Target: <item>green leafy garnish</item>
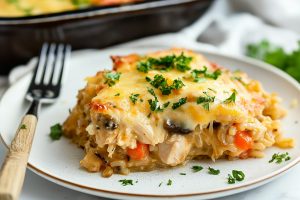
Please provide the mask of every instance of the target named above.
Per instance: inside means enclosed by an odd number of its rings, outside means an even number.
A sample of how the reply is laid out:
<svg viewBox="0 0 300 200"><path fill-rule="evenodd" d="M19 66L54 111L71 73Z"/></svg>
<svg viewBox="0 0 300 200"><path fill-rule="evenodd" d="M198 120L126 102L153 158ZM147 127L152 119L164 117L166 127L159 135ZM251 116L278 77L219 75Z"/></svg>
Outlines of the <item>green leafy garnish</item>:
<svg viewBox="0 0 300 200"><path fill-rule="evenodd" d="M185 56L184 53L180 53L182 54L178 56L174 55L169 55L164 57L156 58L148 58L147 60L138 62L137 66L137 70L142 72L146 73L151 70L157 70L168 71L172 69L176 69L183 72L184 72L191 69L189 65L192 60L192 57Z"/></svg>
<svg viewBox="0 0 300 200"><path fill-rule="evenodd" d="M203 168L203 167L199 165L194 165L196 166L192 166L193 173L194 172L198 172L202 170Z"/></svg>
<svg viewBox="0 0 300 200"><path fill-rule="evenodd" d="M220 170L209 167L208 170L209 170L208 173L212 175L218 175L220 172Z"/></svg>
<svg viewBox="0 0 300 200"><path fill-rule="evenodd" d="M117 81L119 81L121 74L122 73L116 72L107 72L105 75L106 80L105 83L106 84L110 85L108 86L111 87L116 84Z"/></svg>
<svg viewBox="0 0 300 200"><path fill-rule="evenodd" d="M183 98L180 98L178 102L174 103L173 102L172 109L174 110L178 108L187 102L187 97Z"/></svg>
<svg viewBox="0 0 300 200"><path fill-rule="evenodd" d="M240 82L242 85L246 86L247 84L243 81L241 77L237 76L235 76L231 77L232 80L236 80Z"/></svg>
<svg viewBox="0 0 300 200"><path fill-rule="evenodd" d="M169 179L167 183L168 186L171 186L172 184L172 180Z"/></svg>
<svg viewBox="0 0 300 200"><path fill-rule="evenodd" d="M19 2L19 0L6 0L7 3L14 4Z"/></svg>
<svg viewBox="0 0 300 200"><path fill-rule="evenodd" d="M294 52L289 53L285 52L283 48L276 46L272 44L266 40L262 40L261 42L255 44L251 44L247 45L246 50L246 55L263 61L275 66L276 67L286 72L293 77L299 82L300 82L300 41L298 41L298 48L293 51Z"/></svg>
<svg viewBox="0 0 300 200"><path fill-rule="evenodd" d="M120 93L118 93L113 96L120 96Z"/></svg>
<svg viewBox="0 0 300 200"><path fill-rule="evenodd" d="M211 88L208 88L208 90L213 91L211 92L217 93L217 91Z"/></svg>
<svg viewBox="0 0 300 200"><path fill-rule="evenodd" d="M238 181L243 181L245 177L245 174L241 171L236 170L232 170L232 174L234 178Z"/></svg>
<svg viewBox="0 0 300 200"><path fill-rule="evenodd" d="M138 98L140 94L131 94L129 97L133 104L135 104L138 99Z"/></svg>
<svg viewBox="0 0 300 200"><path fill-rule="evenodd" d="M50 138L53 140L59 140L61 138L62 134L62 126L58 123L50 127Z"/></svg>
<svg viewBox="0 0 300 200"><path fill-rule="evenodd" d="M232 175L230 174L228 174L228 179L227 177L228 181L228 184L233 184L237 181L243 181L245 177L245 175L242 171L236 170L232 170Z"/></svg>
<svg viewBox="0 0 300 200"><path fill-rule="evenodd" d="M237 92L235 89L232 94L226 99L222 102L224 103L228 104L226 103L231 103L231 102L235 103L236 99L236 96Z"/></svg>
<svg viewBox="0 0 300 200"><path fill-rule="evenodd" d="M186 173L180 173L180 175L186 175Z"/></svg>
<svg viewBox="0 0 300 200"><path fill-rule="evenodd" d="M27 129L27 128L25 124L22 124L20 127L20 129Z"/></svg>
<svg viewBox="0 0 300 200"><path fill-rule="evenodd" d="M203 108L208 111L209 111L210 107L210 103L213 103L215 99L215 96L210 96L206 93L208 92L203 92L205 96L201 96L197 98L197 104L202 104Z"/></svg>
<svg viewBox="0 0 300 200"><path fill-rule="evenodd" d="M192 60L192 57L187 57L183 55L185 54L181 53L181 55L176 57L174 60L174 67L178 70L182 72L184 72L191 69L189 65Z"/></svg>
<svg viewBox="0 0 300 200"><path fill-rule="evenodd" d="M133 180L129 179L123 179L118 181L121 182L122 186L133 185Z"/></svg>
<svg viewBox="0 0 300 200"><path fill-rule="evenodd" d="M159 186L160 188L163 182L160 182Z"/></svg>
<svg viewBox="0 0 300 200"><path fill-rule="evenodd" d="M203 81L204 78L208 78L216 80L222 73L223 72L219 69L216 70L212 73L208 73L207 71L207 67L205 66L203 66L203 70L198 70L196 69L192 70L191 75L193 79L194 82L199 82ZM200 75L204 75L202 76L200 78Z"/></svg>
<svg viewBox="0 0 300 200"><path fill-rule="evenodd" d="M74 6L83 7L90 5L90 0L72 0L72 3Z"/></svg>
<svg viewBox="0 0 300 200"><path fill-rule="evenodd" d="M174 80L172 84L173 85L169 85L168 86L167 81L162 75L156 74L153 80L151 78L147 77L146 76L146 81L147 81L154 87L160 89L162 95L168 95L170 94L172 90L176 89L177 90L183 87L184 85L182 81L179 78Z"/></svg>
<svg viewBox="0 0 300 200"><path fill-rule="evenodd" d="M148 102L150 106L150 110L153 111L162 111L169 106L170 102L167 102L165 103L161 106L155 93L153 89L152 88L148 88L148 92L155 98L153 99L149 99Z"/></svg>
<svg viewBox="0 0 300 200"><path fill-rule="evenodd" d="M291 157L290 157L288 152L284 153L281 153L283 154L277 153L273 154L272 158L271 159L270 161L269 159L269 163L271 163L275 161L275 163L279 164L283 162L283 161L287 161L291 159Z"/></svg>
<svg viewBox="0 0 300 200"><path fill-rule="evenodd" d="M227 177L228 183L229 184L234 184L235 182L235 178L230 174L228 174L228 179Z"/></svg>

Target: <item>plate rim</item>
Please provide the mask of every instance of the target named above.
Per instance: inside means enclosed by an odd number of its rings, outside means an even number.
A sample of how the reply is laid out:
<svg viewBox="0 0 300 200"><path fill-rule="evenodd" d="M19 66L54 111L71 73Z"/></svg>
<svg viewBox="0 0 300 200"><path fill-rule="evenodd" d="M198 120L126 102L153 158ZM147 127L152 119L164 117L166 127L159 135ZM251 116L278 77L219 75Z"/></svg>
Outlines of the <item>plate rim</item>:
<svg viewBox="0 0 300 200"><path fill-rule="evenodd" d="M28 161L27 167L36 174L48 180L60 185L74 190L78 189L83 190L87 193L92 194L88 191L98 192L102 196L120 198L120 196L125 197L165 198L173 198L196 197L200 197L206 195L223 194L221 193L232 191L231 195L243 191L243 189L252 188L258 187L278 177L286 172L300 162L300 154L293 161L273 172L244 184L215 190L211 190L207 192L199 192L179 194L165 194L167 195L159 194L139 194L124 192L113 191L109 190L96 188L83 185L70 181L69 181L48 173L40 169L32 164ZM290 84L296 88L300 93L300 84L294 79L284 72L279 69L261 61L257 60L244 56L233 55L215 50L204 49L200 48L187 48L199 53L204 54L221 57L228 59L246 63L250 65L254 65L256 68L260 68L276 74L285 80ZM117 48L110 48L106 50L90 49L79 50L72 52L73 56L71 57L76 57L86 53L95 52L100 52L121 51L129 48L123 47L119 47ZM12 89L21 81L29 75L27 74L12 84L5 92L2 97L0 101L0 110L3 103L3 99L8 91ZM156 47L154 48L150 46L149 47L143 46L145 47L131 47L130 50L137 50L142 49L146 50L159 49ZM2 136L2 134L0 131L0 139L6 148L8 148L8 144L7 144ZM160 49L166 49L165 45ZM24 65L27 66L30 61ZM226 196L231 194L227 194Z"/></svg>

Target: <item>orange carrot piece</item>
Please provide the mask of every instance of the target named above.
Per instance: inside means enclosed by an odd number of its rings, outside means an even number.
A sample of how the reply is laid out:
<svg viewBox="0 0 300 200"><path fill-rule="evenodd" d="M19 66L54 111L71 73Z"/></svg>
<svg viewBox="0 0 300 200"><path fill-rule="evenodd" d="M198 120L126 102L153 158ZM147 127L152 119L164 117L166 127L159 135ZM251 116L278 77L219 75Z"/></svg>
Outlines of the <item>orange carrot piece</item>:
<svg viewBox="0 0 300 200"><path fill-rule="evenodd" d="M127 153L130 157L132 159L137 160L141 160L145 158L148 154L149 153L149 149L148 145L143 143L137 142L137 144L136 148L133 149L127 148Z"/></svg>

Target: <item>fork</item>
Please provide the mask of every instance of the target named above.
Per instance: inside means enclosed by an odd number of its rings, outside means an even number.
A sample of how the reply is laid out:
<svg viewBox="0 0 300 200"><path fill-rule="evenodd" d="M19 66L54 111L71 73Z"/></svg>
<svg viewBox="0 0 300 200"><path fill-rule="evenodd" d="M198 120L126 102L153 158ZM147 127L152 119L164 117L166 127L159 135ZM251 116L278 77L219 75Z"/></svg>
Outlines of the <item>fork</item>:
<svg viewBox="0 0 300 200"><path fill-rule="evenodd" d="M0 172L0 200L18 200L24 180L27 163L37 123L39 110L42 103L54 103L59 95L62 82L64 69L67 61L70 54L71 48L69 45L59 44L50 44L45 43L42 48L38 61L33 73L33 76L30 83L29 88L26 94L26 99L30 101L31 104L26 114L23 118L21 122L14 138L10 146Z"/></svg>

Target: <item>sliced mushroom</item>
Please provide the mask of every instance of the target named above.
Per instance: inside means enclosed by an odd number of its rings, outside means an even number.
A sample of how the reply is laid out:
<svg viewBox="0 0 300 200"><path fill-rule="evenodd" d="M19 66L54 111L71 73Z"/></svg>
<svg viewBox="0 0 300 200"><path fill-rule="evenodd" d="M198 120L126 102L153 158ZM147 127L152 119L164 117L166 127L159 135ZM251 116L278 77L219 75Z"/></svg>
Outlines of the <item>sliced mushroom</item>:
<svg viewBox="0 0 300 200"><path fill-rule="evenodd" d="M182 127L184 126L179 125L175 122L169 119L165 121L164 125L164 129L168 131L169 133L180 134L188 134L192 132L192 130L187 128Z"/></svg>
<svg viewBox="0 0 300 200"><path fill-rule="evenodd" d="M110 130L110 131L114 130L118 128L118 124L114 118L109 115L105 114L106 115L102 114L99 114L97 117L97 123L100 127L104 127L106 130Z"/></svg>

